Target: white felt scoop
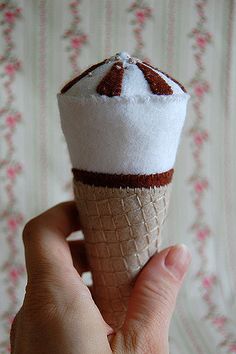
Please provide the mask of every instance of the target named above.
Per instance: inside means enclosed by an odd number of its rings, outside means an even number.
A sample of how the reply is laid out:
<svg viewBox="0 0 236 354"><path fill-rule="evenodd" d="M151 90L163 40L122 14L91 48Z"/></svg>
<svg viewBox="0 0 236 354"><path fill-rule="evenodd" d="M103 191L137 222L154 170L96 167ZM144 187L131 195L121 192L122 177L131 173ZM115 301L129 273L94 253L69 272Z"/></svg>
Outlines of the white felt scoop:
<svg viewBox="0 0 236 354"><path fill-rule="evenodd" d="M186 114L186 108L189 95L183 91L179 85L161 73L157 71L172 88L173 95L159 95L153 94L141 70L135 64L129 64L127 59L131 57L124 53L120 53L120 60L124 61L125 67L121 95L112 97L102 96L96 92L96 87L114 63L112 60L94 70L91 75L81 79L65 93L57 95L62 127L68 146L73 167L88 171L116 174L148 174L165 172L173 167L175 160L180 137Z"/></svg>

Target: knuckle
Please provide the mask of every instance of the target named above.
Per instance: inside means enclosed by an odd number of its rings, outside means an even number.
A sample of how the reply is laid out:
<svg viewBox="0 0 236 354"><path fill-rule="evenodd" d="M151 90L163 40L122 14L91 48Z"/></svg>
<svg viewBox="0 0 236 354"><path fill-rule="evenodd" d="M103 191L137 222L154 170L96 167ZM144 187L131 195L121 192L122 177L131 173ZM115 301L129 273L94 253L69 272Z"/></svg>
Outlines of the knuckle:
<svg viewBox="0 0 236 354"><path fill-rule="evenodd" d="M33 239L35 240L35 238L39 233L40 230L44 227L45 227L45 218L41 218L43 217L40 215L37 216L29 220L25 225L23 229L22 236L22 237L24 244L25 244L29 242Z"/></svg>
<svg viewBox="0 0 236 354"><path fill-rule="evenodd" d="M24 243L30 239L29 235L31 235L37 225L37 218L33 218L28 221L24 227L22 234L22 236Z"/></svg>

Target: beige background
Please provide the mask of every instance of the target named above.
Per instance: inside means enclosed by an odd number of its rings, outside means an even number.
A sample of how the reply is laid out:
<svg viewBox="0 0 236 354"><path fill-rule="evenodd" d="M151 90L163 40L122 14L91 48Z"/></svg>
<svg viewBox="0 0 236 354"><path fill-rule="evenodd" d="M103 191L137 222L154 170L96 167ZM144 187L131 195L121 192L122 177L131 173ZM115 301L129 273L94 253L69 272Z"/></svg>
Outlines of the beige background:
<svg viewBox="0 0 236 354"><path fill-rule="evenodd" d="M236 229L235 224L236 202L236 191L234 182L236 177L236 138L235 100L236 92L236 5L234 0L148 0L144 1L112 0L76 0L72 5L66 0L13 1L0 1L0 57L0 81L0 230L1 234L0 261L0 353L8 353L8 332L12 317L22 302L25 283L24 263L21 236L23 226L28 219L56 203L71 198L70 180L71 176L69 159L60 128L56 94L66 80L91 64L122 50L147 58L155 65L171 73L186 86L192 97L188 111L188 117L178 155L169 217L166 225L163 246L171 243L184 242L190 247L193 254L193 263L180 296L171 329L171 354L206 354L236 353L236 337L235 333L236 303L235 299L236 285ZM22 16L8 14L20 7ZM71 29L70 37L62 38L67 29ZM15 46L7 50L6 43L10 41ZM11 38L3 31L11 27ZM127 11L134 2L136 7L131 12ZM77 46L82 39L82 44L77 50L72 45ZM18 59L22 63L19 69L16 63ZM17 112L21 114L21 121L17 120ZM15 67L6 67L12 61Z"/></svg>

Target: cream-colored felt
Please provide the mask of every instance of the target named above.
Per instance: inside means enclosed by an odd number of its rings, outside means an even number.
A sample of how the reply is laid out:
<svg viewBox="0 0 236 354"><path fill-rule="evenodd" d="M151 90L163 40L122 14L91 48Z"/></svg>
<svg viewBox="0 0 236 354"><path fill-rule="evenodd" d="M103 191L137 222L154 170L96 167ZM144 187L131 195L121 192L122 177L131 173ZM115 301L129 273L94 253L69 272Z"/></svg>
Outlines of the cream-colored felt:
<svg viewBox="0 0 236 354"><path fill-rule="evenodd" d="M94 299L106 322L116 330L122 326L125 316L131 290L137 275L153 254L158 250L160 243L162 226L166 218L170 195L171 184L162 187L144 188L117 188L97 187L84 184L82 182L74 180L74 192L82 229L85 238L87 254L89 259L93 280L93 287Z"/></svg>

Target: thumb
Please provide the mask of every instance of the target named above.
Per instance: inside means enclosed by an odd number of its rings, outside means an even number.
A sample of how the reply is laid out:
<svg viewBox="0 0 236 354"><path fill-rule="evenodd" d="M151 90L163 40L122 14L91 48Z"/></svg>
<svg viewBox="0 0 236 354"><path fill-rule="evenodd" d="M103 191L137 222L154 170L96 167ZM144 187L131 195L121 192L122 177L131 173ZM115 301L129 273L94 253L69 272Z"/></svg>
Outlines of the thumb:
<svg viewBox="0 0 236 354"><path fill-rule="evenodd" d="M168 333L170 321L175 307L176 299L191 260L191 256L188 248L184 245L176 245L168 248L153 256L141 272L137 279L133 290L131 294L126 320L123 328L126 332L131 333L136 337L132 339L132 343L138 342L145 346L147 345L161 352L167 352L162 347L168 348ZM156 352L155 350L150 352Z"/></svg>

